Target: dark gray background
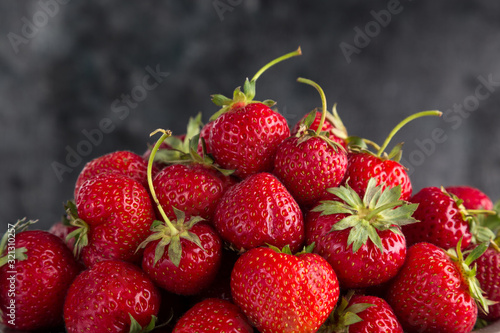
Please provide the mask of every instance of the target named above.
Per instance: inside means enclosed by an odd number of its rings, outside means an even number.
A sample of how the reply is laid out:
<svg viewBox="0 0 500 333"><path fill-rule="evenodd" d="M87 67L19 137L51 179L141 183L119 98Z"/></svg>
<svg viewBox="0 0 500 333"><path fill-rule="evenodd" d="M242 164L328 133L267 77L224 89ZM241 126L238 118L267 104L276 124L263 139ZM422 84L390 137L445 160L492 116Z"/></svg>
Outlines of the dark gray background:
<svg viewBox="0 0 500 333"><path fill-rule="evenodd" d="M500 117L500 1L401 1L398 6L396 1L285 2L250 0L184 1L69 1L43 0L39 1L2 1L0 5L0 221L6 224L24 216L40 220L40 227L47 228L61 217L63 201L71 198L76 177L86 161L114 150L129 149L142 155L152 130L162 126L181 134L189 117L203 111L205 121L218 109L210 101L211 93L229 94L268 61L301 45L304 55L281 63L264 74L257 83L257 99L273 99L292 126L304 113L321 104L315 89L294 81L300 75L318 82L325 90L330 106L337 101L339 112L352 135L359 135L381 143L392 128L406 116L421 110L438 109L448 114L446 118L423 118L408 125L394 139L393 144L405 140L404 156L410 169L415 192L425 186L469 184L480 188L495 200L500 198ZM57 177L53 164L66 165L67 148L76 150L86 139L84 132L96 129L105 117L114 126L71 170ZM148 70L157 68L170 74L141 101L125 109L123 97L139 91ZM347 60L340 47L341 43L362 46ZM389 22L377 23L374 16L394 7ZM367 29L372 36L369 41L360 39L358 31ZM464 104L469 111L460 113L453 110ZM488 79L493 82L486 88L481 82ZM29 30L29 25L37 23L36 30Z"/></svg>

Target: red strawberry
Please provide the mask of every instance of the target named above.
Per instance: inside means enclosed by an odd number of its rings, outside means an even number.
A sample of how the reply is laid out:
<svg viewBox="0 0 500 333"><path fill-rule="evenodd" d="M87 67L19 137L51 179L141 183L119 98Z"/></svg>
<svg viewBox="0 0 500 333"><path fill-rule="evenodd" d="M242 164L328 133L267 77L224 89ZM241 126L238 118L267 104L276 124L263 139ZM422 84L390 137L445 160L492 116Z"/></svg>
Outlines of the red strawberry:
<svg viewBox="0 0 500 333"><path fill-rule="evenodd" d="M300 48L295 51L278 58L264 66L250 81L247 79L242 93L239 87L234 91L233 100L218 94L213 96L213 102L223 108L210 118L213 122L208 140L210 151L217 163L226 169L235 170L235 175L239 177L244 178L252 174L271 171L274 155L278 146L282 141L290 136L290 131L286 119L281 115L269 108L275 103L269 100L262 102L253 101L255 94L255 83L259 76L268 68L278 62L301 54Z"/></svg>
<svg viewBox="0 0 500 333"><path fill-rule="evenodd" d="M198 163L194 163L189 165L174 164L163 169L155 176L153 183L159 201L169 218L175 218L173 207L185 212L187 216L200 216L206 219L211 220L218 202L226 190L226 186L222 178L226 177L217 171Z"/></svg>
<svg viewBox="0 0 500 333"><path fill-rule="evenodd" d="M142 241L146 239L150 232L150 227L155 218L155 215L148 191L140 183L133 179L116 173L109 173L93 177L83 183L76 198L77 217L73 209L68 211L73 218L72 224L80 227L79 231L73 233L77 240L77 250L82 252L82 259L87 267L99 261L106 259L116 259L133 262L140 262L141 253L136 253L136 249Z"/></svg>
<svg viewBox="0 0 500 333"><path fill-rule="evenodd" d="M25 230L33 221L26 222L21 219L16 225L7 224L8 230L2 239L0 246L0 293L0 322L9 327L21 330L47 329L63 324L62 315L65 296L70 285L79 272L79 268L70 250L60 238L46 231L38 230Z"/></svg>
<svg viewBox="0 0 500 333"><path fill-rule="evenodd" d="M147 181L146 176L147 170L147 163L141 156L129 151L116 151L94 159L87 163L82 170L79 175L76 182L74 193L75 198L77 197L79 189L85 181L95 176L103 173L114 172L127 176L139 182L144 186L147 186ZM156 168L153 172L157 172Z"/></svg>
<svg viewBox="0 0 500 333"><path fill-rule="evenodd" d="M328 320L320 329L317 333L331 333L338 332L361 333L403 333L403 330L393 310L387 302L382 298L374 296L354 295L350 291L347 296L342 298L342 300Z"/></svg>
<svg viewBox="0 0 500 333"><path fill-rule="evenodd" d="M333 188L328 190L343 201L323 201L309 212L306 217L306 244L315 243L314 251L326 259L334 269L337 275L341 286L345 288L363 288L381 284L393 278L404 263L406 252L406 246L405 237L401 234L400 226L410 223L416 222L411 216L416 207L399 200L401 190L399 186L384 190L382 186L375 186L376 180L370 179L363 201L354 190L348 187Z"/></svg>
<svg viewBox="0 0 500 333"><path fill-rule="evenodd" d="M156 220L152 228L153 234L140 245L145 248L142 261L142 268L155 283L162 288L172 293L184 295L195 295L212 283L219 269L221 260L222 243L219 237L208 224L200 222L200 218L193 217L185 222L184 212L176 210L177 219L164 224Z"/></svg>
<svg viewBox="0 0 500 333"><path fill-rule="evenodd" d="M160 305L160 294L151 280L137 267L127 262L112 260L106 260L97 263L89 269L81 273L74 281L68 291L64 305L64 317L67 333L88 332L139 332L138 327L153 327ZM132 324L136 330L131 330Z"/></svg>
<svg viewBox="0 0 500 333"><path fill-rule="evenodd" d="M52 225L48 231L62 239L64 241L71 251L75 251L74 250L75 239L73 238L67 239L69 234L73 231L77 229L78 229L78 227L70 225L71 224L66 225L63 221L61 221Z"/></svg>
<svg viewBox="0 0 500 333"><path fill-rule="evenodd" d="M353 139L350 140L355 144L350 148L354 151L349 155L349 159L347 169L345 176L345 183L348 183L361 197L363 194L363 190L366 189L369 179L374 178L377 180L377 185L383 185L384 188L401 185L401 200L408 200L412 193L412 187L410 179L404 166L399 163L401 156L402 143L397 145L388 155L384 152L390 141L399 129L412 120L419 117L428 116L441 116L442 113L438 111L425 111L417 113L406 118L397 125L390 133L381 147L370 141L366 141L360 140L362 145L369 143L377 149L376 153L371 152L362 146L356 146Z"/></svg>
<svg viewBox="0 0 500 333"><path fill-rule="evenodd" d="M244 180L228 189L219 202L214 217L214 223L217 230L223 239L230 244L234 250L246 250L267 244L282 247L288 244L293 252L299 250L304 240L304 229L302 213L297 203L281 182L274 175L267 173L259 173L248 177Z"/></svg>
<svg viewBox="0 0 500 333"><path fill-rule="evenodd" d="M445 188L446 192L453 194L463 201L464 207L469 210L493 210L493 204L491 200L485 193L478 189L470 186L449 186Z"/></svg>
<svg viewBox="0 0 500 333"><path fill-rule="evenodd" d="M463 333L471 331L476 321L478 308L475 297L485 309L488 302L483 298L473 269L468 268L470 264L484 252L486 246L478 246L465 260L461 253L459 244L456 251L451 251L449 255L442 249L430 243L422 242L409 247L406 261L403 267L391 284L386 299L393 309L406 332L433 333Z"/></svg>
<svg viewBox="0 0 500 333"><path fill-rule="evenodd" d="M197 152L200 156L204 156L201 154L211 154L211 148L209 145L209 139L212 128L214 122L210 121L202 127L199 137L200 139L198 147ZM205 144L205 152L203 152L203 148L202 139Z"/></svg>
<svg viewBox="0 0 500 333"><path fill-rule="evenodd" d="M198 293L211 283L215 277L220 265L222 244L219 237L211 227L204 223L198 223L204 219L198 216L187 216L185 212L173 206L168 207L174 211L175 220L171 221L159 201L155 186L150 186L151 195L157 206L163 222L155 220L151 228L152 233L145 241L140 244L139 249L145 247L142 266L149 276L161 287L173 293L186 295L190 295ZM148 164L148 179L151 180L151 166L158 148L164 140L170 136L170 131L160 130L154 132L162 132L162 135L153 148ZM196 139L190 149L194 152L198 139ZM194 187L199 186L200 179L193 178L195 182ZM171 168L167 167L162 172ZM183 181L179 178L177 182ZM190 208L187 204L185 208Z"/></svg>
<svg viewBox="0 0 500 333"><path fill-rule="evenodd" d="M482 256L478 258L476 262L477 266L477 277L482 289L485 293L486 298L497 303L489 306L489 311L487 314L479 310L479 317L491 321L495 321L500 319L500 252L499 245L495 243L491 245Z"/></svg>
<svg viewBox="0 0 500 333"><path fill-rule="evenodd" d="M209 298L198 303L182 316L176 324L172 333L180 333L205 332L209 333L214 332L242 332L252 333L253 329L249 324L247 319L238 307L229 301L215 298Z"/></svg>
<svg viewBox="0 0 500 333"><path fill-rule="evenodd" d="M316 332L321 325L325 321L337 302L339 294L339 286L334 270L323 258L316 254L303 252L293 256L287 247L281 251L276 248L259 247L252 249L241 255L234 267L231 278L231 288L234 301L260 332Z"/></svg>
<svg viewBox="0 0 500 333"><path fill-rule="evenodd" d="M279 145L274 160L274 166L273 173L280 179L300 205L304 207L310 206L314 204L327 193L326 188L335 187L339 185L343 179L346 170L347 162L347 154L342 146L332 141L320 131L326 115L326 101L323 90L314 82L306 79L299 78L298 81L312 85L319 91L323 104L323 117L317 130L313 132L309 118L306 125L309 125L308 129L298 136L288 138ZM316 114L314 110L312 116Z"/></svg>
<svg viewBox="0 0 500 333"><path fill-rule="evenodd" d="M445 249L456 247L456 246L461 239L462 249L468 247L472 240L472 235L466 213L462 210L453 197L443 190L437 187L427 187L422 189L409 200L418 205L413 217L421 222L417 224L405 226L403 230L409 246L418 242L428 242Z"/></svg>
<svg viewBox="0 0 500 333"><path fill-rule="evenodd" d="M319 130L319 131L327 133L330 140L336 142L342 146L347 150L347 144L346 140L348 136L347 131L337 112L335 103L333 110L333 114L329 112L326 113L326 117L321 128L320 125L323 111L315 111L313 114L315 115L312 123L309 127L306 125L307 119L311 114L306 114L291 130L291 136L299 136L305 132L309 129L315 131Z"/></svg>

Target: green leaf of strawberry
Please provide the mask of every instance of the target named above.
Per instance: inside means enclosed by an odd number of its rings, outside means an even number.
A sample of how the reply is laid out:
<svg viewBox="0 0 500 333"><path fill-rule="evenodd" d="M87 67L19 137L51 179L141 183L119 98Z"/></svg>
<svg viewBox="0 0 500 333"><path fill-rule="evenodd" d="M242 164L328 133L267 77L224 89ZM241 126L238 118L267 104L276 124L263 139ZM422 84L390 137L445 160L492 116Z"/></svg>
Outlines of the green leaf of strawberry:
<svg viewBox="0 0 500 333"><path fill-rule="evenodd" d="M375 178L371 178L368 183L363 199L348 185L327 189L331 194L335 195L344 202L330 200L321 202L318 206L314 207L312 211L321 213L321 215L336 214L346 214L348 215L333 226L332 231L336 231L350 229L348 240L348 245L353 245L352 251L356 252L370 239L382 253L384 251L378 231L390 230L397 233L400 231L393 226L401 226L417 222L412 216L417 207L417 204L409 204L404 201L399 200L401 192L401 186L385 189L380 185L376 185L377 182Z"/></svg>

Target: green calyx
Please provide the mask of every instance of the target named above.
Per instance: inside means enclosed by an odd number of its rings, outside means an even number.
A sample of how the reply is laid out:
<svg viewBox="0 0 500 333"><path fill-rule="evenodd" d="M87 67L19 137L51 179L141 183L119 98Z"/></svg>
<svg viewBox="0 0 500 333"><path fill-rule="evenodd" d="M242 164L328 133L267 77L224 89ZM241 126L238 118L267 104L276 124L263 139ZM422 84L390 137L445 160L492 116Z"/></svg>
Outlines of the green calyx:
<svg viewBox="0 0 500 333"><path fill-rule="evenodd" d="M160 132L162 135L153 148L148 162L147 173L148 186L152 197L164 221L154 221L151 226L152 234L140 244L136 251L145 247L150 241L160 240L155 250L155 255L154 266L161 258L165 251L165 247L168 246L168 253L170 261L178 268L182 254L181 238L191 241L204 250L198 237L193 233L188 230L194 225L204 219L200 217L191 217L188 222L185 222L185 213L173 207L176 218L175 223L171 222L167 216L157 197L153 184L152 175L152 169L154 158L162 142L167 138L171 136L171 131L162 129L158 129L151 133L152 136Z"/></svg>
<svg viewBox="0 0 500 333"><path fill-rule="evenodd" d="M347 141L351 150L357 152L361 152L368 153L386 160L392 160L399 162L402 155L402 149L403 143L400 143L393 147L393 148L388 155L385 150L396 133L404 126L415 119L427 116L441 116L442 112L435 110L424 111L413 114L405 118L393 128L381 146L378 145L370 140L354 136L348 138ZM370 146L376 150L375 153L370 151L368 146Z"/></svg>
<svg viewBox="0 0 500 333"><path fill-rule="evenodd" d="M359 322L363 321L358 314L375 305L368 303L360 303L349 306L349 302L354 294L354 290L349 290L347 294L343 296L335 309L327 320L319 330L319 333L349 333L349 326Z"/></svg>
<svg viewBox="0 0 500 333"><path fill-rule="evenodd" d="M375 178L371 178L368 183L363 199L348 185L327 189L327 191L339 197L343 202L329 200L325 201L321 201L320 205L316 206L313 211L322 213L320 215L341 214L346 214L347 216L338 222L332 227L331 232L350 229L347 242L347 246L352 245L353 254L370 239L375 246L383 253L384 249L381 239L376 230L381 231L389 230L397 234L402 235L399 227L417 222L412 216L418 205L409 203L399 199L401 194L401 185L383 190L382 185L376 186L377 182Z"/></svg>
<svg viewBox="0 0 500 333"><path fill-rule="evenodd" d="M173 207L176 216L176 220L172 221L169 220L164 222L157 220L153 221L151 228L152 234L139 245L138 249L143 248L151 242L158 240L159 241L155 249L154 264L155 266L164 255L166 247L168 246L168 256L171 262L177 267L179 266L182 253L181 239L185 239L194 243L203 250L205 250L202 245L199 237L195 234L189 231L195 224L205 219L201 217L192 217L187 221L185 221L185 213ZM172 225L173 229L169 226Z"/></svg>
<svg viewBox="0 0 500 333"><path fill-rule="evenodd" d="M200 111L194 118L191 116L188 122L186 134L183 140L175 136L170 136L165 138L164 142L168 144L173 149L161 149L156 153L154 161L167 164L170 163L177 163L177 161L186 159L182 156L189 155L191 146L192 146L192 141L196 140L196 144L199 141L194 137L199 136L201 129L203 126L202 119L202 115Z"/></svg>
<svg viewBox="0 0 500 333"><path fill-rule="evenodd" d="M329 138L329 133L322 131L324 123L328 120L335 126L340 126L336 128L342 138L347 137L345 127L340 119L336 110L336 103L333 109L334 114L328 113L327 108L327 103L325 94L322 88L315 82L305 78L299 77L296 81L307 84L315 88L318 92L322 101L321 116L320 122L316 130L312 130L311 127L316 117L317 110L315 109L308 114L301 125L301 127L297 133L299 139L297 143L298 145L313 137L317 137L323 140L338 152L339 147L342 151L346 151L343 146Z"/></svg>
<svg viewBox="0 0 500 333"><path fill-rule="evenodd" d="M79 218L76 206L74 202L70 200L65 203L64 207L67 215L63 219L63 224L73 226L77 228L69 233L66 238L66 242L72 239L76 239L75 240L73 251L75 258L79 258L81 254L83 248L88 245L88 240L89 226L83 219Z"/></svg>
<svg viewBox="0 0 500 333"><path fill-rule="evenodd" d="M454 261L461 272L463 279L468 285L470 295L474 298L478 306L483 312L487 314L489 305L497 304L496 303L485 298L484 293L480 286L480 284L476 277L477 269L477 265L471 266L473 262L483 255L488 248L489 242L481 243L468 253L467 257L464 260L464 254L461 249L462 239L460 239L457 245L456 249L450 249L446 252L450 257L452 261Z"/></svg>
<svg viewBox="0 0 500 333"><path fill-rule="evenodd" d="M219 94L212 95L212 102L222 108L209 119L214 120L222 114L231 109L243 107L251 103L261 103L270 107L276 104L273 100L258 101L254 101L256 90L256 82L260 75L268 69L278 63L289 58L302 55L300 46L298 49L277 58L267 64L256 73L251 80L246 79L243 88L243 92L239 86L234 90L232 99Z"/></svg>
<svg viewBox="0 0 500 333"><path fill-rule="evenodd" d="M18 220L15 224L8 224L8 228L0 240L0 267L10 263L12 259L13 260L23 261L27 259L27 248L15 248L15 235L26 230L33 224L38 222L38 220L26 220L26 217Z"/></svg>
<svg viewBox="0 0 500 333"><path fill-rule="evenodd" d="M292 255L297 255L307 253L313 253L313 250L315 246L315 242L312 243L306 246L304 246L302 250L294 254L291 250L289 245L288 244L286 245L281 249L275 246L270 244L266 244L268 247L277 253L280 253Z"/></svg>
<svg viewBox="0 0 500 333"><path fill-rule="evenodd" d="M450 197L454 200L458 207L463 220L468 222L470 231L472 236L472 244L478 244L488 242L496 249L500 252L500 248L498 246L494 241L495 239L495 235L494 231L487 226L484 225L484 215L491 216L498 216L498 212L494 210L467 210L463 204L463 200L459 198L454 194L450 193L443 187L440 188L442 192Z"/></svg>
<svg viewBox="0 0 500 333"><path fill-rule="evenodd" d="M202 137L201 139L199 134L195 134L189 141L189 146L186 153L179 154L178 159L169 161L169 163L180 164L192 164L194 163L203 165L206 167L214 169L226 176L233 174L235 170L223 169L217 164L215 162L213 158L207 151L205 140ZM198 152L198 144L201 143L202 147L202 153L201 156Z"/></svg>

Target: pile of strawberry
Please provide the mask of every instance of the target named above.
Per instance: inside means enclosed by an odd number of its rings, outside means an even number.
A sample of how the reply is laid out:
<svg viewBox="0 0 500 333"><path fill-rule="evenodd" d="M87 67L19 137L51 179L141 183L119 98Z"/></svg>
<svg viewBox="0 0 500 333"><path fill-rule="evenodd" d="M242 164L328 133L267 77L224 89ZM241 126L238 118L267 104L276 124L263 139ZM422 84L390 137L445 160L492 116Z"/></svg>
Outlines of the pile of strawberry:
<svg viewBox="0 0 500 333"><path fill-rule="evenodd" d="M203 126L200 115L190 120L185 134L175 136L168 130L155 130L158 141L141 155L128 151L116 151L89 161L78 176L73 199L67 202L63 219L48 231L28 230L33 221L21 220L10 226L0 244L0 309L3 326L15 329L60 332L317 332L467 332L500 320L500 203L494 204L481 190L469 186L427 187L414 194L406 168L399 163L401 143L385 153L393 135L408 122L423 116L440 116L439 111L425 111L409 116L397 125L381 146L365 138L349 136L335 108L328 112L325 94L317 83L301 77L297 80L318 90L322 106L310 112L296 124L288 124L285 118L272 108L274 101L254 102L256 78L276 63L301 54L300 48L269 63L230 98L214 94L213 102L222 108Z"/></svg>

